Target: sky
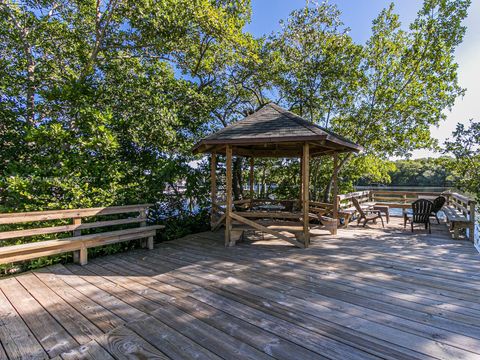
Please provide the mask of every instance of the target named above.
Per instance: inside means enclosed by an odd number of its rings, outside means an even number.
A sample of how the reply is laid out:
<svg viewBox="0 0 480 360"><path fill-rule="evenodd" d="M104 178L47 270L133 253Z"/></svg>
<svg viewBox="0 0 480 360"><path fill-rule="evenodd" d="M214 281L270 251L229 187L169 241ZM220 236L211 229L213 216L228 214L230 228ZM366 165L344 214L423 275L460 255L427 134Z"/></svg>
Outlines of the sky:
<svg viewBox="0 0 480 360"><path fill-rule="evenodd" d="M470 118L480 121L480 0L472 0L468 16L463 23L467 28L463 43L458 47L455 54L456 60L459 65L458 74L460 86L467 89L465 96L458 99L451 111L446 111L447 119L437 127L431 127L432 135L439 140L440 144L450 137L458 122L467 123ZM350 34L355 42L363 43L371 36L371 23L381 10L389 5L393 1L377 0L332 0L328 2L336 4L342 13L342 22L351 29ZM305 0L252 0L252 13L251 22L247 25L246 30L257 36L268 34L280 30L279 20L287 18L290 12L305 5ZM409 23L413 21L422 4L421 0L393 0L403 26L408 27ZM413 152L413 158L418 158L430 156L436 157L441 155L424 149Z"/></svg>

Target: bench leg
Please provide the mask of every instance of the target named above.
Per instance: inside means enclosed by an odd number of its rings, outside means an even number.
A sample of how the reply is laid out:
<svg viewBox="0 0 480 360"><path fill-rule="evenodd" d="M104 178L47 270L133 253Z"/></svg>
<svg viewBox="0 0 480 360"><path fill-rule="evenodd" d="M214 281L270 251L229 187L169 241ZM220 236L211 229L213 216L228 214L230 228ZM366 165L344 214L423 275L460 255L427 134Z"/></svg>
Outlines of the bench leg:
<svg viewBox="0 0 480 360"><path fill-rule="evenodd" d="M153 250L154 248L154 237L152 236L147 239L147 247L149 250Z"/></svg>
<svg viewBox="0 0 480 360"><path fill-rule="evenodd" d="M452 225L453 227L454 239L458 239L459 237L459 227L457 226L453 223Z"/></svg>
<svg viewBox="0 0 480 360"><path fill-rule="evenodd" d="M295 232L294 235L296 240L301 243L305 245L305 237L303 232Z"/></svg>
<svg viewBox="0 0 480 360"><path fill-rule="evenodd" d="M235 245L237 241L241 241L243 238L244 234L244 230L231 230L230 241L230 242L229 246L233 246Z"/></svg>
<svg viewBox="0 0 480 360"><path fill-rule="evenodd" d="M74 263L81 265L86 265L88 262L88 251L86 247L82 247L81 249L73 252L73 257Z"/></svg>

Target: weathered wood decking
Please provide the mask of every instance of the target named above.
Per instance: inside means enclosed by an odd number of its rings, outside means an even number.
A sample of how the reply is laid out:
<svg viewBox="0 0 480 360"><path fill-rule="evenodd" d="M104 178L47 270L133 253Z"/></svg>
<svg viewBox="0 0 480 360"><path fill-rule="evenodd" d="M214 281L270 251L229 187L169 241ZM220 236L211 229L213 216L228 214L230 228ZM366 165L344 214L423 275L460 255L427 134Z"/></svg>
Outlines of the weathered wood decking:
<svg viewBox="0 0 480 360"><path fill-rule="evenodd" d="M66 359L243 359L362 359L379 358L402 359L432 358L449 359L480 359L480 256L469 242L449 240L445 226L433 225L431 236L422 231L412 234L400 227L400 219L394 218L384 231L380 225L361 228L340 229L337 238L322 232L312 237L310 249L296 249L285 243L277 241L246 243L227 249L223 248L223 232L199 234L159 245L152 251L140 250L97 259L83 267L77 265L55 266L0 281L0 359L43 359L57 356Z"/></svg>

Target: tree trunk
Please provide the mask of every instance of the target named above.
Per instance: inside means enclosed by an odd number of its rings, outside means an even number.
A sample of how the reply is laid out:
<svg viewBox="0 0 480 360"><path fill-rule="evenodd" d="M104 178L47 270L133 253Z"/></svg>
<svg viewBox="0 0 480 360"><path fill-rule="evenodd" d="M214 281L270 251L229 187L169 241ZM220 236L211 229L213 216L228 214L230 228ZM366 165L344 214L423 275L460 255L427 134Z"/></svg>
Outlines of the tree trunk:
<svg viewBox="0 0 480 360"><path fill-rule="evenodd" d="M233 190L234 200L239 200L243 198L243 187L242 170L243 158L239 157L236 157L233 162Z"/></svg>
<svg viewBox="0 0 480 360"><path fill-rule="evenodd" d="M36 90L35 79L35 63L31 56L31 52L29 55L27 70L27 82L26 87L27 85L26 94L26 120L29 125L34 125L35 121L35 94Z"/></svg>
<svg viewBox="0 0 480 360"><path fill-rule="evenodd" d="M329 202L332 188L334 179L333 172L332 170L332 174L330 177L329 182L328 182L323 195L323 201L325 202ZM348 153L339 163L338 168L338 172L339 174L341 170L351 157L352 153Z"/></svg>

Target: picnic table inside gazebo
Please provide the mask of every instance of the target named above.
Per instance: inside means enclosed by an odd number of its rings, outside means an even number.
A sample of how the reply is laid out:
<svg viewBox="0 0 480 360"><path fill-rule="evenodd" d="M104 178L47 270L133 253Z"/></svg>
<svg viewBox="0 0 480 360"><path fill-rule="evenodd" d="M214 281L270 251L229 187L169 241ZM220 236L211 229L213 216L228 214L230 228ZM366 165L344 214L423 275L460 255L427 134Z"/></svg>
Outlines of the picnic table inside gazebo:
<svg viewBox="0 0 480 360"><path fill-rule="evenodd" d="M338 155L347 152L360 152L362 147L343 137L327 130L273 103L268 103L254 113L201 140L194 148L194 153L211 153L211 181L212 229L225 224L225 246L233 246L242 236L244 231L249 228L268 233L299 247L308 247L310 239L310 220L318 215L310 210L317 206L309 200L309 163L311 158L330 155L333 159L333 179L331 217L335 225L338 218L337 196L338 192L337 176L338 172ZM292 202L291 210L281 209L278 205L274 208L262 207L253 208L253 181L255 158L300 158L301 166L301 182L299 200L278 200L285 202ZM250 198L234 201L232 197L232 161L233 156L250 158ZM226 202L220 203L217 199L217 188L216 169L217 155L226 155ZM336 234L335 226L331 233ZM241 211L234 209L242 207Z"/></svg>

